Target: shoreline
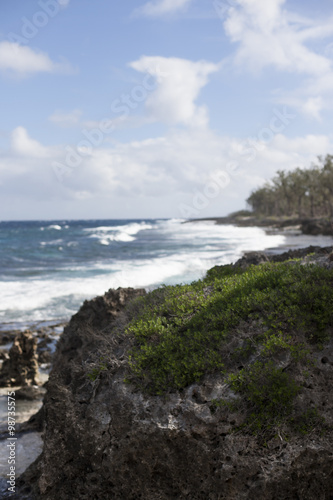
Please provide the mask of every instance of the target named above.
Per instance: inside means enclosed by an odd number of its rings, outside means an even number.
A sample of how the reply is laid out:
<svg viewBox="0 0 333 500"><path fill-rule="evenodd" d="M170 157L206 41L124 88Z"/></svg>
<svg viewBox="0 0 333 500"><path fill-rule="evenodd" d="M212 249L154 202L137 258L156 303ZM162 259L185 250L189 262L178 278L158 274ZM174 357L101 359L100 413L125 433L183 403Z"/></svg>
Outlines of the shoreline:
<svg viewBox="0 0 333 500"><path fill-rule="evenodd" d="M28 232L29 241L37 256L50 255L59 260L59 268L54 272L50 272L47 264L38 271L35 261L24 263L14 261L13 270L7 275L7 270L0 284L4 299L1 305L0 331L37 329L45 325L67 322L77 311L83 302L103 293L108 289L128 286L137 288L142 286L148 291L164 284L189 283L202 277L208 269L217 264L234 262L248 251L263 250L280 254L286 248L295 248L312 244L327 246L331 241L303 240L298 236L294 238L295 228L291 229L281 237L275 227L265 228L267 237L262 229L254 226L245 229L232 218L211 218L210 222L204 222L200 228L193 225L184 226L185 219L161 224L157 221L152 228L134 234L136 241L123 242L124 251L117 244L109 248L100 242L101 237L114 237L121 229L112 222L106 226L92 227L98 224L81 224L79 232L74 225L61 232L53 229L43 232L39 231L41 224L35 224L39 232ZM215 223L233 223L233 227L216 227ZM133 227L127 224L123 230L131 232ZM58 247L61 243L64 249L62 253L58 252ZM94 255L96 260L93 264L89 255ZM9 252L5 247L3 251L4 258ZM60 235L63 241L52 240ZM74 243L78 245L77 250L71 249ZM27 270L22 272L23 263Z"/></svg>
<svg viewBox="0 0 333 500"><path fill-rule="evenodd" d="M268 217L253 215L245 215L241 212L237 212L224 217L212 217L192 219L185 222L186 223L205 221L213 221L217 225L234 225L238 227L259 227L269 231L299 231L301 234L315 236L333 236L333 221L326 218L313 218L291 217Z"/></svg>
<svg viewBox="0 0 333 500"><path fill-rule="evenodd" d="M325 247L333 245L333 223L326 221L327 225L325 230L323 219L276 218L261 218L254 216L248 216L230 215L225 217L212 217L193 219L188 220L183 224L202 222L206 221L213 222L217 225L231 225L237 227L256 227L264 230L267 235L280 235L285 237L286 241L281 245L263 250L269 254L278 254L288 250L306 248L310 246Z"/></svg>
<svg viewBox="0 0 333 500"><path fill-rule="evenodd" d="M128 321L132 317L118 316L126 303L121 295L130 290L118 289L85 303L84 307L73 317L60 342L57 357L44 401L44 438L46 443L41 456L18 480L18 493L29 491L31 498L69 498L74 489L101 498L111 496L122 498L131 497L143 492L148 499L146 484L152 493L148 498L155 498L157 489L170 497L191 486L190 494L195 498L194 476L202 489L202 471L207 470L206 496L213 492L219 493L229 479L236 480L239 496L248 495L250 486L255 497L264 488L270 494L276 490L277 479L281 485L279 492L285 498L304 492L303 484L315 484L314 490L329 491L327 480L332 461L330 436L322 433L331 422L331 402L329 395L331 368L331 343L314 347L311 332L305 332L313 363L299 364L303 358L290 356L297 349L304 349L303 338L293 335L292 342L286 329L285 345L275 344L281 337L271 332L272 347L266 356L264 376L250 368L262 350L259 343L264 331L257 317L248 316L237 327L237 335L231 330L230 343L223 352L230 353L230 374L248 373L265 398L274 390L279 398L280 386L293 389L292 380L298 381L301 397L290 391L290 410L285 414L285 399L273 410L279 413L273 431L265 423L269 415L258 410L258 416L265 420L257 433L240 432L241 426L251 423L251 399L235 386L239 407L219 404L223 402L234 403L234 392L230 394L224 372L207 372L206 378L187 382L184 391L168 392L168 397L138 391L133 378L128 384L125 356L132 344L109 342L110 319ZM316 295L312 290L314 274L309 267L301 287L291 288L290 301L297 292L296 302L290 306L284 295L274 294L276 279L281 279L288 299L288 286L299 283L300 274L290 265L290 277L282 266L282 273L268 280L269 288L262 290L266 297L264 301L258 296L252 310L261 312L261 305L271 311L271 300L281 302L283 324L289 328L289 312L300 305L303 311ZM314 247L268 257L265 251L252 252L227 269L233 268L236 277L246 271L246 267L270 261L278 265L292 258L301 258L303 264L315 264L319 268L332 269L333 245L314 254ZM210 274L211 283L226 276L223 266L216 266ZM240 279L239 284L245 287L242 301L246 304L251 293L248 282ZM277 386L271 384L270 372L281 375ZM156 462L164 472L167 463L167 474L159 475L156 483ZM222 465L221 476L214 475L217 459ZM223 286L212 290L207 282L207 292L222 294ZM249 342L256 346L255 356L245 348ZM100 353L108 356L108 365L100 364ZM250 460L252 476L257 482L248 484ZM85 479L93 466L92 481ZM275 468L263 469L270 463L278 464ZM87 331L87 320L95 326ZM112 471L112 486L110 490L109 471ZM309 426L308 434L303 434L304 425ZM257 476L261 470L268 471L264 476ZM331 283L325 270L325 283ZM173 481L173 491L169 487L171 476ZM48 484L48 489L39 489L41 485ZM165 449L171 458L166 461ZM307 375L302 368L313 371ZM108 332L101 338L100 331ZM263 318L269 318L264 309ZM295 476L300 478L295 486ZM187 468L183 475L183 463ZM189 476L191 482L183 482ZM276 368L271 368L274 359ZM284 284L284 276L289 277Z"/></svg>
<svg viewBox="0 0 333 500"><path fill-rule="evenodd" d="M67 324L54 321L39 321L34 323L35 329L32 329L32 321L30 324L31 332L38 340L38 344L41 344L42 349L37 349L37 356L47 355L48 372L44 380L40 380L42 383L42 392L32 399L23 397L23 401L17 400L18 416L25 409L25 416L29 418L23 422L21 414L17 421L17 442L20 447L22 457L18 462L19 477L40 455L43 449L43 442L41 432L45 416L43 411L42 401L45 395L45 382L48 378L48 374L53 364L53 356L56 346L61 334L60 330ZM321 246L305 247L304 242L305 235L295 233L289 234L289 238L299 238L303 239L303 245L298 240L298 248L291 248L290 239L275 249L273 248L260 251L243 252L243 257L237 261L240 266L259 263L265 261L280 262L279 254L289 254L289 258L300 258L313 251L321 255L325 258L333 250L333 243L331 240L331 245L325 247ZM0 490L5 487L4 480L5 482L4 472L0 476ZM9 332L4 330L0 324L0 339ZM0 395L0 400L5 397L6 389L4 386ZM0 470L4 471L6 466L6 462L0 463ZM4 425L0 441L6 438ZM9 346L1 344L0 347L0 352ZM318 240L312 236L306 236L316 243ZM98 298L86 303L86 308ZM13 335L18 333L18 330L12 332ZM41 363L38 359L39 368L41 368ZM24 406L19 410L20 404ZM16 391L19 388L11 388Z"/></svg>
<svg viewBox="0 0 333 500"><path fill-rule="evenodd" d="M244 249L241 256L236 258L237 259L251 252L263 252L272 255L280 254L289 250L293 250L306 248L310 246L323 247L333 246L333 230L331 235L315 234L307 234L302 231L300 224L290 224L301 221L298 219L283 219L269 218L243 217L231 215L224 217L211 217L196 219L191 219L183 222L182 224L198 223L203 222L213 222L217 225L231 225L235 227L254 228L258 228L264 230L267 235L275 236L283 236L286 241L276 246L268 247L264 249ZM0 354L3 349L15 336L21 332L29 330L35 335L40 338L44 332L54 332L58 338L62 332L64 327L69 323L72 315L68 318L38 319L19 320L14 321L6 318L0 319ZM8 343L2 340L4 336L10 336ZM80 308L84 300L90 300L92 297L87 297L80 303ZM156 287L147 286L146 292ZM134 288L139 288L139 286L134 286Z"/></svg>

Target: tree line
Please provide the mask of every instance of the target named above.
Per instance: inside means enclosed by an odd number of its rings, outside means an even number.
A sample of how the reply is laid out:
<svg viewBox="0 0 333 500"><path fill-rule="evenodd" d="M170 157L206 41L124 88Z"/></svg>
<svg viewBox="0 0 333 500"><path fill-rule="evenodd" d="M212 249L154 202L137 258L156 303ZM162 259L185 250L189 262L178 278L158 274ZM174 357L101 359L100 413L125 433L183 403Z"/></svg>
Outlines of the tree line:
<svg viewBox="0 0 333 500"><path fill-rule="evenodd" d="M318 157L318 163L313 165L307 169L298 168L290 172L282 171L278 171L276 176L270 181L266 182L264 186L254 190L246 201L255 214L269 216L297 216L301 218L308 217L333 217L333 155L328 155L325 157Z"/></svg>

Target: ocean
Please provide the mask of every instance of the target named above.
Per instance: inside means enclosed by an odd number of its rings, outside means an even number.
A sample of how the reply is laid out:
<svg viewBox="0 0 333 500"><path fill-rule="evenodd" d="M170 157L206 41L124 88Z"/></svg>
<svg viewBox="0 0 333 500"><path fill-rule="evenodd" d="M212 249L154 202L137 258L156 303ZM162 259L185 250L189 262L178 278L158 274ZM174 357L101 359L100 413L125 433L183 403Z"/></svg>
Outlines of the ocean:
<svg viewBox="0 0 333 500"><path fill-rule="evenodd" d="M23 327L31 322L51 320L67 321L78 309L84 300L102 294L110 288L127 287L143 287L148 290L164 284L187 283L203 277L208 269L215 265L235 262L246 251L277 248L285 244L287 238L280 234L266 234L263 229L253 227L243 228L226 225L215 225L211 220L185 224L179 219L146 220L100 220L0 222L0 324L4 327Z"/></svg>

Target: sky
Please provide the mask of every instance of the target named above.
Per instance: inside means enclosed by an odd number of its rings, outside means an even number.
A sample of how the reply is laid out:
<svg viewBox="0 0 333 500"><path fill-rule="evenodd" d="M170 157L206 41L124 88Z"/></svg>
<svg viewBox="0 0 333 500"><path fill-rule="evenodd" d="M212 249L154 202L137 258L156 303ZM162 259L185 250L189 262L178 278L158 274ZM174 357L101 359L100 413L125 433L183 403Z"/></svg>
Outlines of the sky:
<svg viewBox="0 0 333 500"><path fill-rule="evenodd" d="M0 220L57 219L180 218L221 216L246 207L246 197L279 170L309 167L320 155L333 154L333 12L331 0L153 0L107 0L1 0L0 10Z"/></svg>

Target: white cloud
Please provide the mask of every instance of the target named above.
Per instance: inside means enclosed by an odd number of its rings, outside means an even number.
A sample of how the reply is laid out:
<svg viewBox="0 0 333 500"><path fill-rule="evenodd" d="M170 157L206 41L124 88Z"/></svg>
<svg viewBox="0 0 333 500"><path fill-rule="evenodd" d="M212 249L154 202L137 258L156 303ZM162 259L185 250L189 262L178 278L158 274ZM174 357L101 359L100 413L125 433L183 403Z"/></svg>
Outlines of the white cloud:
<svg viewBox="0 0 333 500"><path fill-rule="evenodd" d="M16 75L23 77L28 76L34 73L45 72L49 72L49 73L61 71L66 71L70 70L70 66L66 63L56 63L51 60L47 54L41 52L37 52L26 46L22 46L17 43L6 41L2 41L0 44L0 71Z"/></svg>
<svg viewBox="0 0 333 500"><path fill-rule="evenodd" d="M249 69L256 75L261 71L270 67L280 72L289 72L300 76L303 80L299 87L290 91L284 89L284 94L276 101L295 107L300 113L317 121L321 120L321 111L328 107L332 92L333 72L330 50L319 52L318 47L314 51L309 44L314 41L320 41L333 35L333 17L323 20L315 20L302 17L289 11L285 8L286 0L233 0L233 6L228 9L224 25L225 31L230 40L237 45L236 53L229 59L240 70Z"/></svg>
<svg viewBox="0 0 333 500"><path fill-rule="evenodd" d="M307 83L305 87L305 91L310 94L322 94L333 95L333 71L331 71L320 78L314 79L310 79Z"/></svg>
<svg viewBox="0 0 333 500"><path fill-rule="evenodd" d="M189 126L200 127L206 126L208 119L208 115L206 107L197 105L196 101L202 88L207 84L209 75L219 69L219 65L205 61L194 62L187 60L176 58L153 57L143 56L137 61L130 63L131 68L143 73L148 73L156 77L157 81L157 88L153 90L146 100L145 105L149 113L150 117L171 124L181 123Z"/></svg>
<svg viewBox="0 0 333 500"><path fill-rule="evenodd" d="M243 203L251 190L273 176L279 168L288 170L298 165L309 165L320 154L325 154L332 150L332 141L328 136L310 135L291 139L282 134L276 135L273 139L256 150L255 159L250 160L250 156L240 154L244 142L237 138L222 136L206 129L195 129L191 130L175 130L164 137L116 145L112 148L94 150L64 182L71 190L88 191L92 197L105 197L112 196L141 200L145 197L155 198L154 204L158 205L157 198L170 197L175 193L187 203L192 198L194 193L201 192L209 178L220 172L230 172L230 185L219 194L219 213L226 213L231 199L234 198ZM231 162L239 165L234 174L227 170ZM179 207L173 207L171 215L180 216ZM164 215L170 214L170 206Z"/></svg>
<svg viewBox="0 0 333 500"><path fill-rule="evenodd" d="M297 158L302 159L302 163L307 162L307 158L316 157L322 154L328 153L332 147L332 139L326 135L317 135L311 134L301 137L288 138L281 134L277 134L272 142L272 146L275 151L281 151L284 155L294 154L293 158Z"/></svg>
<svg viewBox="0 0 333 500"><path fill-rule="evenodd" d="M305 42L309 39L326 37L333 34L333 19L319 27L313 25L309 26L309 21L296 18L283 9L285 0L243 0L235 0L236 7L229 8L227 19L224 24L225 30L232 42L238 43L238 48L234 60L237 65L249 67L254 71L259 71L268 65L280 70L313 75L323 75L331 70L331 61L327 58L306 47Z"/></svg>
<svg viewBox="0 0 333 500"><path fill-rule="evenodd" d="M140 15L151 17L157 17L177 13L175 12L181 11L187 8L193 0L156 0L148 2L141 7L135 10L135 14Z"/></svg>
<svg viewBox="0 0 333 500"><path fill-rule="evenodd" d="M9 151L0 151L0 168L2 183L0 190L1 196L20 196L33 204L39 200L45 202L52 200L53 213L62 209L63 203L70 203L75 213L80 217L76 203L80 203L80 210L85 206L105 207L105 217L112 200L117 199L121 207L130 204L131 211L122 213L123 218L137 212L138 217L142 216L141 206L147 204L145 200L150 200L151 207L146 210L153 216L182 216L181 205L190 205L194 195L203 191L208 180L217 173L228 172L230 177L230 184L213 199L203 214L220 215L241 207L251 190L270 178L280 169L289 169L304 165L308 166L320 154L324 155L332 150L332 138L324 135L309 135L290 139L280 133L256 150L255 158L242 154L243 141L238 138L219 135L207 129L175 130L166 136L147 140L116 144L112 147L94 148L89 154L76 152L77 166L67 167L62 183L58 182L53 167L55 161L66 166L66 145L48 147L31 138L23 127L19 127L12 132L12 144ZM230 163L239 165L234 173L227 168ZM88 216L88 212L80 212L82 216ZM72 145L72 153L77 147Z"/></svg>
<svg viewBox="0 0 333 500"><path fill-rule="evenodd" d="M306 100L301 108L305 114L319 121L321 120L320 114L324 107L324 105L323 100L321 96L316 96L318 97L311 97Z"/></svg>
<svg viewBox="0 0 333 500"><path fill-rule="evenodd" d="M307 96L304 90L297 89L297 91L294 91L289 94L287 93L279 98L276 102L288 105L288 107L295 108L299 113L308 118L318 121L322 121L321 115L321 111L325 109L326 105L322 96L311 97Z"/></svg>
<svg viewBox="0 0 333 500"><path fill-rule="evenodd" d="M48 156L47 149L34 139L30 138L25 128L20 126L13 130L11 137L11 144L13 152L20 156L26 156L36 158L44 158Z"/></svg>
<svg viewBox="0 0 333 500"><path fill-rule="evenodd" d="M55 111L49 118L50 121L62 127L70 127L75 126L79 124L81 115L82 115L82 111L78 109L73 110L73 111L66 113L60 110Z"/></svg>

